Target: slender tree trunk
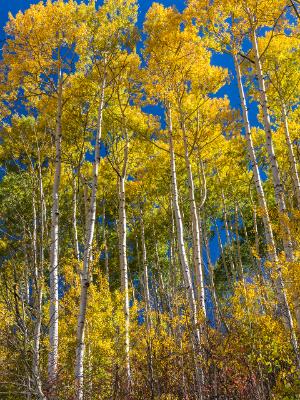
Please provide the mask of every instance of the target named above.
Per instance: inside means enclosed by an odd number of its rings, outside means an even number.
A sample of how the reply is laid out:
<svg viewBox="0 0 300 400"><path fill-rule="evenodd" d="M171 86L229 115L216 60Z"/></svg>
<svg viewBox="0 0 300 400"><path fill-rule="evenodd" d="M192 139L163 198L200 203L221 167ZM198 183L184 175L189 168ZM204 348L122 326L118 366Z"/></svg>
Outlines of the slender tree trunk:
<svg viewBox="0 0 300 400"><path fill-rule="evenodd" d="M142 249L143 268L144 282L144 291L145 303L146 323L148 339L147 338L148 346L148 359L149 379L150 383L151 399L155 399L155 391L154 378L153 363L152 340L151 335L152 323L151 316L150 311L151 313L151 307L149 286L148 265L146 245L145 238L145 230L144 226L143 213L141 208L140 210L141 237Z"/></svg>
<svg viewBox="0 0 300 400"><path fill-rule="evenodd" d="M297 206L298 210L300 210L300 183L299 176L296 159L294 152L293 145L290 136L288 120L286 106L282 100L282 116L284 127L286 141L288 149L289 160L291 169L292 180L293 184L293 190L296 198ZM297 296L293 299L298 330L300 330L300 308L299 297L297 293Z"/></svg>
<svg viewBox="0 0 300 400"><path fill-rule="evenodd" d="M282 232L284 250L288 261L293 261L293 249L290 231L288 224L289 220L285 202L284 191L280 176L277 160L274 149L272 135L272 131L268 106L268 102L263 72L260 57L255 28L252 28L251 37L256 70L259 86L260 98L263 115L263 121L266 137L266 145L270 163L273 181L276 202L278 207L280 224Z"/></svg>
<svg viewBox="0 0 300 400"><path fill-rule="evenodd" d="M121 289L123 293L124 299L125 330L125 351L126 363L125 367L126 371L126 390L128 395L131 390L131 378L130 355L130 337L129 333L130 323L129 298L128 279L127 251L127 246L126 242L127 234L127 228L125 202L125 176L121 176L119 179L119 258L121 273Z"/></svg>
<svg viewBox="0 0 300 400"><path fill-rule="evenodd" d="M179 201L176 170L174 146L173 141L172 114L170 105L167 106L167 116L169 136L170 168L171 167L172 192L172 196L177 232L179 255L183 276L188 298L190 315L194 332L193 331L194 339L194 345L197 352L200 352L200 333L197 327L198 320L197 315L197 306L192 285L192 281L185 248L183 226L180 208L179 205ZM199 399L202 399L203 371L196 364L196 377L199 395Z"/></svg>
<svg viewBox="0 0 300 400"><path fill-rule="evenodd" d="M33 356L32 367L34 380L37 394L40 400L46 400L45 396L42 389L42 384L40 372L40 341L41 335L42 313L42 277L40 272L38 256L37 229L37 216L35 200L33 195L33 244L34 276L34 304L35 320L34 327L33 350ZM41 221L41 241L43 236L43 221ZM43 259L40 260L41 265L43 265Z"/></svg>
<svg viewBox="0 0 300 400"><path fill-rule="evenodd" d="M80 260L79 245L78 239L77 220L77 189L76 176L74 175L72 179L73 187L73 213L72 218L73 232L74 248L74 252L75 256L78 261Z"/></svg>
<svg viewBox="0 0 300 400"><path fill-rule="evenodd" d="M123 121L123 125L125 133L125 140L123 168L121 173L119 176L119 186L118 190L119 202L119 222L118 226L119 244L119 260L121 272L121 288L124 298L125 333L125 355L126 359L125 363L126 381L126 394L129 395L132 387L132 382L130 360L130 320L129 297L128 272L127 255L127 230L126 207L125 184L128 160L129 144L125 121Z"/></svg>
<svg viewBox="0 0 300 400"><path fill-rule="evenodd" d="M254 181L259 203L262 212L263 224L264 222L265 235L268 248L268 252L270 260L273 261L277 260L275 241L273 236L273 232L269 215L266 201L258 166L254 147L252 139L251 129L249 119L247 106L245 94L242 81L242 77L240 67L238 60L237 55L233 54L238 83L239 92L243 116L243 121L247 145L248 155L251 162L254 176Z"/></svg>
<svg viewBox="0 0 300 400"><path fill-rule="evenodd" d="M142 254L143 265L144 285L144 295L145 299L146 315L146 319L148 328L151 329L152 324L150 314L151 307L150 298L149 284L148 267L147 255L145 239L145 230L144 226L143 213L141 209L140 211L140 216L141 232Z"/></svg>
<svg viewBox="0 0 300 400"><path fill-rule="evenodd" d="M234 60L238 83L240 97L243 114L243 120L247 143L249 156L251 161L254 175L255 185L260 206L262 210L263 216L262 216L268 250L268 255L270 260L274 265L276 267L278 276L275 283L276 287L276 293L284 320L291 334L291 340L296 358L298 369L300 369L300 353L297 338L295 332L293 320L288 302L280 265L279 265L272 228L261 180L252 139L249 119L246 101L244 90L242 82L242 77L237 56L234 54Z"/></svg>
<svg viewBox="0 0 300 400"><path fill-rule="evenodd" d="M59 192L61 176L61 153L62 131L62 70L59 71L58 91L57 110L55 138L55 171L52 196L51 230L50 266L50 312L49 335L49 339L50 345L48 359L48 381L50 388L50 398L56 398L56 386L58 370L58 286L58 276L59 248Z"/></svg>
<svg viewBox="0 0 300 400"><path fill-rule="evenodd" d="M199 223L198 219L197 206L195 196L195 192L193 175L191 163L189 157L188 145L186 133L186 128L183 120L181 124L183 135L184 147L185 161L188 178L189 196L190 210L192 225L192 232L193 254L193 258L194 266L196 273L196 297L198 301L198 304L203 314L206 318L205 299L204 282L203 275L202 252L200 236L199 229Z"/></svg>
<svg viewBox="0 0 300 400"><path fill-rule="evenodd" d="M109 283L109 260L108 249L106 233L106 214L105 199L103 199L103 241L104 247L105 265L105 272L107 279L108 285Z"/></svg>
<svg viewBox="0 0 300 400"><path fill-rule="evenodd" d="M283 101L282 102L282 119L284 127L285 136L288 150L288 153L291 170L292 179L294 192L296 199L297 203L297 207L300 211L300 183L298 170L292 142L290 137L289 126L286 107Z"/></svg>
<svg viewBox="0 0 300 400"><path fill-rule="evenodd" d="M197 323L197 310L189 267L185 248L183 226L180 208L179 207L179 202L177 182L176 168L175 161L175 155L173 141L172 119L171 114L171 110L169 106L168 111L169 142L170 159L171 165L172 189L173 208L174 207L177 235L178 245L179 251L180 261L183 273L184 281L188 294L191 317L193 321L195 327Z"/></svg>
<svg viewBox="0 0 300 400"><path fill-rule="evenodd" d="M75 371L76 391L76 400L82 400L84 397L83 387L84 379L84 352L85 348L84 337L84 331L86 319L86 315L88 296L88 290L90 283L90 273L89 268L92 255L92 245L94 236L96 216L96 201L100 160L100 150L102 130L103 113L105 100L106 73L105 69L101 86L100 98L98 110L97 129L95 147L95 158L93 164L93 173L91 194L88 214L87 229L85 236L85 244L83 258L83 266L81 284L80 307L77 324L77 336L76 359Z"/></svg>

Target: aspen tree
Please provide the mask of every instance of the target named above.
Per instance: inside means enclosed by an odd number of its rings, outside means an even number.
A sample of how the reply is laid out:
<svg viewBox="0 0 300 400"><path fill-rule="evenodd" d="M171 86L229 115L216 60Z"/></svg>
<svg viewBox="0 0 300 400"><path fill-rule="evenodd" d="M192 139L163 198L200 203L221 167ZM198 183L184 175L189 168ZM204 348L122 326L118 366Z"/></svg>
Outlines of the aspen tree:
<svg viewBox="0 0 300 400"><path fill-rule="evenodd" d="M50 320L49 335L50 343L48 373L49 385L54 387L53 392L55 398L55 387L58 370L58 256L59 234L59 192L61 169L62 118L63 106L63 93L71 67L68 62L66 56L76 42L78 33L78 27L74 22L76 5L72 0L67 3L59 1L54 3L48 2L45 6L41 3L30 7L24 14L20 12L15 18L11 16L6 28L7 34L10 38L4 50L4 62L7 66L9 82L20 88L22 92L21 97L34 106L39 99L54 97L57 103L56 111L55 144L55 169L52 199L50 266Z"/></svg>
<svg viewBox="0 0 300 400"><path fill-rule="evenodd" d="M271 37L269 33L263 37L258 38L258 43L259 51L264 53L262 60L262 66L267 72L267 78L269 82L267 90L268 96L268 100L271 106L272 114L276 117L278 125L282 125L287 147L293 187L298 210L300 206L300 185L298 169L295 152L290 133L289 115L292 111L293 107L299 102L299 73L300 69L299 62L299 52L295 50L298 44L298 41L291 32L291 36L279 36Z"/></svg>
<svg viewBox="0 0 300 400"><path fill-rule="evenodd" d="M126 36L126 31L130 34L135 13L135 2L131 0L117 4L108 1L98 10L93 9L93 3L91 6L91 16L87 14L87 28L90 29L87 39L80 50L82 57L81 63L86 67L86 64L92 62L93 72L98 83L99 97L97 114L96 133L95 156L93 164L91 197L88 206L82 274L81 283L80 308L78 319L77 336L77 340L75 376L77 389L77 400L83 399L84 352L84 329L88 295L88 288L90 284L90 274L89 267L92 257L92 247L94 236L96 217L97 191L100 160L100 147L102 135L103 115L106 101L105 94L107 89L108 71L116 60L118 52L122 44L122 35ZM125 324L129 324L129 304L127 300L128 317ZM126 341L126 352L129 352L129 337ZM127 271L125 271L126 275L123 280L127 280ZM130 379L130 373L128 370L128 382ZM124 220L120 213L120 220ZM125 241L125 247L126 252L126 239ZM117 42L114 37L118 38ZM126 172L126 164L124 161L125 167Z"/></svg>
<svg viewBox="0 0 300 400"><path fill-rule="evenodd" d="M229 1L224 3L216 17L216 21L219 23L220 29L216 32L212 32L213 40L215 40L221 51L229 52L233 55L238 84L240 98L243 115L243 122L247 141L249 156L253 166L256 189L260 205L263 211L263 217L266 239L268 246L268 251L271 262L278 264L277 252L270 220L268 214L268 210L262 185L255 153L251 136L251 131L245 94L242 79L238 56L241 51L242 42L246 34L247 27L250 25L252 45L254 49L254 54L256 70L258 76L261 100L261 105L263 109L264 121L264 125L266 136L266 145L271 165L276 200L279 208L280 219L284 237L284 246L287 259L291 259L292 255L292 251L287 222L282 219L282 216L286 211L283 189L280 179L278 167L274 151L269 112L267 106L267 98L258 47L256 34L257 24L273 25L276 21L276 16L280 17L283 9L282 4L276 4L276 8L269 7L266 14L263 8L263 1L259 2L255 4L247 1L238 4L234 2ZM278 266L278 277L276 281L277 294L283 316L291 333L291 341L295 352L298 368L299 366L299 350L292 317L282 276L281 266ZM199 1L191 1L190 6L195 5L198 7L199 17L211 24L215 21L211 9L206 8L208 3ZM233 23L230 27L224 22L224 18L230 14ZM235 17L240 17L239 22L239 26L236 25ZM221 5L216 1L213 6L218 7ZM236 9L232 9L235 3ZM222 30L222 25L224 28L224 33Z"/></svg>
<svg viewBox="0 0 300 400"><path fill-rule="evenodd" d="M166 34L171 31L167 28L173 27L172 38L171 40L180 39L180 33L179 29L180 19L180 15L173 10L164 8L158 5L154 5L148 13L145 28L148 38L146 43L147 47L145 53L148 57L147 73L150 79L147 89L149 98L156 98L165 106L165 115L167 124L169 148L172 189L172 204L174 208L177 232L177 236L181 267L187 294L194 333L194 344L197 353L199 351L200 341L200 333L197 327L197 308L185 246L182 218L182 214L179 205L179 201L175 159L173 122L174 102L174 97L175 92L172 83L175 85L179 82L176 67L180 58L180 54L184 54L187 49L181 48L181 43L176 53L177 41L172 42L173 47L166 49L167 39ZM202 391L203 373L196 362L196 379L199 397L202 398ZM149 86L155 81L158 83L157 88L154 83L153 88ZM155 46L159 46L159 57L157 54L157 50ZM174 62L174 71L169 69ZM181 35L183 40L185 35Z"/></svg>

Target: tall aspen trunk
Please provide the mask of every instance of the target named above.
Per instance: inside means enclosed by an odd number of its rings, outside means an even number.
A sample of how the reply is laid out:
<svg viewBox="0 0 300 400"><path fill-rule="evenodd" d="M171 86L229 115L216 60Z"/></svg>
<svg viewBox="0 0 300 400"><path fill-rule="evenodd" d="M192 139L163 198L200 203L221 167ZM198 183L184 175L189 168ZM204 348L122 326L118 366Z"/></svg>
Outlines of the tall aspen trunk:
<svg viewBox="0 0 300 400"><path fill-rule="evenodd" d="M285 137L288 150L289 161L290 165L292 178L293 188L297 203L297 207L300 211L300 183L298 170L292 142L290 136L288 119L286 107L283 101L282 102L282 119L284 127Z"/></svg>
<svg viewBox="0 0 300 400"><path fill-rule="evenodd" d="M292 178L293 186L293 190L296 198L297 206L298 210L300 210L300 183L298 170L292 142L290 136L288 120L286 106L282 100L282 118L284 126L285 136L287 146ZM300 302L298 294L293 299L298 330L300 330Z"/></svg>
<svg viewBox="0 0 300 400"><path fill-rule="evenodd" d="M37 231L37 216L35 198L33 195L33 250L34 272L34 308L35 316L34 327L33 350L33 355L32 366L33 376L37 393L40 400L46 400L45 396L42 389L42 384L40 370L40 341L41 335L42 313L42 277L40 269L43 264L43 259L38 260L38 254ZM43 237L43 222L41 219L41 242ZM39 260L41 265L39 267Z"/></svg>
<svg viewBox="0 0 300 400"><path fill-rule="evenodd" d="M170 291L170 301L173 309L174 304L174 300L175 290L177 284L178 276L178 270L176 262L176 256L175 251L176 247L175 228L174 216L172 204L172 199L170 195L170 218L169 239L170 243L169 244L170 253L169 264L169 278L168 282L171 290Z"/></svg>
<svg viewBox="0 0 300 400"><path fill-rule="evenodd" d="M105 199L103 199L103 241L104 247L105 265L105 272L108 284L109 284L109 260L108 249L106 233L106 214Z"/></svg>
<svg viewBox="0 0 300 400"><path fill-rule="evenodd" d="M167 107L167 117L169 136L169 142L170 164L171 170L172 192L172 196L177 232L177 236L179 255L180 262L184 280L184 284L187 291L187 295L189 303L189 310L193 328L194 344L195 351L199 353L200 349L200 333L197 327L198 320L197 315L197 307L193 289L191 276L187 258L184 240L183 224L179 204L179 199L177 181L175 158L173 139L173 132L171 108L169 104ZM203 372L196 362L196 376L199 398L202 400Z"/></svg>
<svg viewBox="0 0 300 400"><path fill-rule="evenodd" d="M183 226L180 208L179 207L179 200L177 182L176 168L175 161L175 155L173 141L173 136L172 119L170 106L167 111L168 115L169 141L169 147L171 168L172 190L172 197L177 231L177 235L179 254L180 262L183 274L184 280L188 295L190 311L192 320L195 327L197 323L197 309L196 304L188 262L185 248Z"/></svg>
<svg viewBox="0 0 300 400"><path fill-rule="evenodd" d="M144 283L144 295L145 299L146 315L146 320L148 328L151 329L152 324L150 314L151 307L150 302L149 280L148 267L147 255L145 239L145 230L144 226L143 213L141 209L140 211L140 216L141 232L142 254L143 267Z"/></svg>
<svg viewBox="0 0 300 400"><path fill-rule="evenodd" d="M298 369L300 369L300 353L297 338L295 332L293 320L288 302L284 281L283 280L281 268L279 264L276 249L272 228L265 197L253 144L246 100L242 81L242 77L238 60L237 55L233 54L237 77L241 104L243 115L243 120L246 138L247 142L248 154L251 161L253 170L256 190L260 207L264 216L262 216L263 221L269 259L273 263L276 268L278 276L275 283L276 287L276 293L284 320L291 334L291 340L296 358Z"/></svg>
<svg viewBox="0 0 300 400"><path fill-rule="evenodd" d="M154 380L153 361L152 343L151 332L152 326L151 313L150 315L151 310L150 295L149 286L148 265L146 245L145 238L145 230L144 226L143 213L141 208L140 211L141 236L142 250L143 269L144 281L144 291L145 303L146 323L147 331L148 339L147 337L148 353L148 359L149 379L150 383L151 399L155 399L155 390Z"/></svg>
<svg viewBox="0 0 300 400"><path fill-rule="evenodd" d="M77 220L77 189L76 176L74 175L72 179L73 193L73 212L72 219L73 231L74 251L75 258L76 258L78 262L80 260L79 245L78 239Z"/></svg>
<svg viewBox="0 0 300 400"><path fill-rule="evenodd" d="M296 198L298 211L300 208L300 184L299 175L298 171L296 158L294 152L293 145L291 140L288 120L286 106L282 100L282 118L284 126L285 138L288 150L293 185L294 193ZM300 330L300 303L299 296L296 295L293 301L294 303L295 313L297 324L298 329Z"/></svg>
<svg viewBox="0 0 300 400"><path fill-rule="evenodd" d="M131 390L131 378L130 355L130 336L129 332L130 324L129 298L128 277L127 252L127 243L126 245L127 231L126 213L125 204L125 176L120 176L119 179L119 247L119 258L121 273L121 288L124 298L125 331L125 355L126 359L125 363L126 379L126 390L128 395Z"/></svg>
<svg viewBox="0 0 300 400"><path fill-rule="evenodd" d="M50 388L50 398L56 398L56 387L58 368L58 285L58 273L59 251L59 192L61 176L61 153L62 131L62 72L60 69L59 73L58 86L57 115L55 137L55 171L52 196L51 229L50 265L50 311L49 334L49 341L50 345L48 357L48 381Z"/></svg>
<svg viewBox="0 0 300 400"><path fill-rule="evenodd" d="M201 245L197 207L195 196L195 192L193 174L191 164L189 157L188 143L187 140L185 123L183 120L181 124L183 135L184 149L185 161L188 178L189 196L190 210L192 225L192 232L193 254L193 258L194 266L196 274L196 297L198 301L198 304L203 313L204 317L206 317L204 284Z"/></svg>
<svg viewBox="0 0 300 400"><path fill-rule="evenodd" d="M251 36L252 45L254 53L255 66L259 85L260 101L263 113L263 123L266 136L266 146L271 169L276 202L278 207L280 224L283 236L283 244L285 253L288 261L292 261L294 257L291 236L288 224L289 219L288 217L285 200L284 191L280 176L277 160L274 149L272 135L272 131L268 106L268 102L263 72L260 57L255 28L252 27Z"/></svg>
<svg viewBox="0 0 300 400"><path fill-rule="evenodd" d="M237 76L238 85L243 117L243 123L244 127L247 146L248 155L252 165L255 186L258 198L259 205L261 209L262 213L262 217L264 225L266 239L270 261L274 261L277 260L275 241L273 236L273 232L269 215L266 201L261 179L260 174L253 143L246 99L243 85L241 72L239 63L238 58L236 54L233 55L234 59L235 69Z"/></svg>
<svg viewBox="0 0 300 400"><path fill-rule="evenodd" d="M123 126L125 133L125 142L123 167L120 175L119 176L118 195L119 199L119 218L118 225L119 247L119 259L121 274L121 288L124 298L125 333L125 362L126 384L126 394L129 395L131 391L132 383L130 361L130 320L129 297L128 271L127 254L127 230L126 207L125 184L128 160L129 144L125 121L123 121Z"/></svg>
<svg viewBox="0 0 300 400"><path fill-rule="evenodd" d="M83 266L81 282L80 308L77 323L77 339L76 356L75 373L76 395L76 400L82 400L84 397L83 385L84 381L84 353L85 349L84 336L84 331L86 319L86 315L88 296L88 290L90 283L90 277L89 268L92 256L92 245L94 236L96 216L96 200L98 183L98 179L100 160L100 150L102 130L103 113L105 100L106 72L104 68L104 73L101 88L98 112L96 137L95 148L95 156L93 164L93 173L91 193L85 239L85 244L83 258Z"/></svg>

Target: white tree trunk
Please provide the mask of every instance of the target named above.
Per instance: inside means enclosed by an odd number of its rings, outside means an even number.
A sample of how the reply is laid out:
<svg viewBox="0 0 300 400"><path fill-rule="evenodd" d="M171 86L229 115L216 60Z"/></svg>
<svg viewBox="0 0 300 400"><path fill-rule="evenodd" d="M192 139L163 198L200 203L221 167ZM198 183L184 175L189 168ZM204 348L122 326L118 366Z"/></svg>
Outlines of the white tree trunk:
<svg viewBox="0 0 300 400"><path fill-rule="evenodd" d="M264 225L266 239L270 261L276 261L277 259L276 248L270 219L264 192L261 179L252 138L251 129L249 119L247 106L240 67L238 60L237 55L234 55L235 70L236 70L238 85L243 117L243 122L245 133L246 140L247 144L248 155L252 165L255 186L258 198L259 205L263 214L262 216Z"/></svg>
<svg viewBox="0 0 300 400"><path fill-rule="evenodd" d="M288 217L285 200L284 191L280 176L277 160L274 149L272 137L272 131L268 106L268 102L263 72L260 57L255 28L252 28L251 37L252 45L254 53L255 66L259 85L260 101L263 113L263 123L266 136L266 145L271 168L276 202L278 207L280 224L283 236L283 244L285 253L288 261L292 261L294 259L293 254L293 249L290 231L288 224L289 219Z"/></svg>
<svg viewBox="0 0 300 400"><path fill-rule="evenodd" d="M74 253L77 260L78 261L80 260L79 245L78 239L77 220L77 191L76 176L74 175L72 179L73 187L73 214L72 219L73 231L74 249Z"/></svg>
<svg viewBox="0 0 300 400"><path fill-rule="evenodd" d="M196 352L199 353L200 349L200 332L197 326L198 321L197 314L197 308L191 276L187 258L184 240L184 235L182 219L179 203L176 169L174 145L173 142L173 133L171 107L168 104L167 111L167 117L169 136L169 146L172 187L172 197L177 231L177 235L179 254L180 263L182 270L183 277L189 303L189 308L194 334L194 347ZM203 372L196 362L196 377L199 399L203 399L202 398Z"/></svg>
<svg viewBox="0 0 300 400"><path fill-rule="evenodd" d="M39 269L38 259L38 255L37 234L37 216L35 200L33 195L33 251L34 255L33 259L34 263L34 284L33 288L34 292L34 305L35 319L34 326L33 349L33 357L32 366L33 376L38 397L41 400L46 400L45 396L42 389L42 384L40 370L40 341L41 335L42 313L42 275L40 269L43 264L42 257L40 260L41 265ZM43 235L43 216L42 214L41 223L41 242ZM43 242L40 244L43 245Z"/></svg>
<svg viewBox="0 0 300 400"><path fill-rule="evenodd" d="M49 334L49 339L50 345L48 359L48 383L50 387L50 397L56 398L55 388L57 380L58 366L58 282L58 271L59 249L59 192L61 176L61 152L62 130L62 73L60 70L59 75L56 128L55 135L55 171L52 196L51 229L50 267L50 311Z"/></svg>
<svg viewBox="0 0 300 400"><path fill-rule="evenodd" d="M132 384L130 360L130 318L129 295L128 269L127 256L127 229L126 206L125 184L128 161L129 144L125 118L123 118L123 126L125 141L123 167L121 172L119 175L118 195L119 199L119 217L118 226L119 248L119 261L121 273L121 288L124 298L125 333L125 355L126 391L128 396L130 395Z"/></svg>
<svg viewBox="0 0 300 400"><path fill-rule="evenodd" d="M121 288L124 298L125 331L125 352L126 362L125 366L126 372L126 389L129 394L131 390L131 379L130 356L130 336L129 332L130 326L129 295L128 284L128 276L127 253L127 246L126 242L127 236L127 232L126 211L125 206L126 202L125 195L125 176L121 176L119 179L119 227L118 231L119 235L119 258L121 273Z"/></svg>
<svg viewBox="0 0 300 400"><path fill-rule="evenodd" d="M98 110L97 126L95 148L95 158L93 164L93 168L92 187L88 215L85 239L85 244L83 258L83 267L81 280L81 284L80 307L77 324L77 336L76 359L75 371L76 391L76 400L82 400L84 397L83 387L84 379L84 352L85 348L84 339L84 333L88 296L88 289L90 282L89 267L92 255L92 245L94 236L96 216L96 200L98 183L98 179L100 160L100 149L102 130L102 123L105 98L106 76L105 69L101 87L100 98Z"/></svg>
<svg viewBox="0 0 300 400"><path fill-rule="evenodd" d="M288 153L291 170L292 178L294 192L296 199L297 203L297 207L300 211L300 183L298 170L292 142L290 137L289 126L286 107L282 100L282 120L284 125L284 129L287 147L288 147Z"/></svg>
<svg viewBox="0 0 300 400"><path fill-rule="evenodd" d="M245 95L242 81L242 77L237 56L234 54L234 60L238 83L241 104L243 115L243 120L247 143L249 156L252 164L256 189L259 203L263 213L262 217L264 226L265 234L268 250L268 254L270 261L276 265L278 277L276 280L276 291L283 318L291 333L291 340L297 361L298 368L300 369L300 355L299 348L292 317L286 294L281 268L279 264L276 249L273 233L264 192L260 176L251 134L251 130L248 113Z"/></svg>
<svg viewBox="0 0 300 400"><path fill-rule="evenodd" d="M292 179L294 192L296 198L298 211L300 208L300 183L298 170L292 142L290 137L288 120L286 106L282 100L282 116L284 127L286 142L287 143L289 159L291 170ZM293 301L294 302L295 314L298 328L300 331L300 303L299 296L296 295Z"/></svg>
<svg viewBox="0 0 300 400"><path fill-rule="evenodd" d="M151 329L152 323L150 314L151 308L150 296L149 285L148 262L147 258L147 254L145 238L145 230L144 226L143 213L141 208L140 213L141 237L142 249L142 251L143 271L144 279L144 292L146 311L146 320L148 328L149 329Z"/></svg>
<svg viewBox="0 0 300 400"><path fill-rule="evenodd" d="M189 157L188 142L187 143L186 129L184 121L182 121L182 127L184 147L185 162L187 171L188 178L189 196L190 210L192 225L193 258L195 271L196 271L196 295L200 309L201 309L204 316L206 318L205 299L205 295L203 273L202 252L199 228L199 223L197 210L197 206L195 196L195 192L193 174L191 164Z"/></svg>
<svg viewBox="0 0 300 400"><path fill-rule="evenodd" d="M142 248L143 271L144 279L144 289L145 305L146 321L147 331L148 339L147 337L148 353L148 362L149 376L151 395L151 399L154 399L155 395L153 363L152 341L151 334L152 325L151 312L151 302L150 297L149 282L148 265L146 244L145 237L145 230L144 226L143 213L141 208L140 211L141 236Z"/></svg>
<svg viewBox="0 0 300 400"><path fill-rule="evenodd" d="M103 242L104 246L105 264L105 272L108 284L109 286L109 258L107 241L106 232L106 214L105 199L103 199Z"/></svg>

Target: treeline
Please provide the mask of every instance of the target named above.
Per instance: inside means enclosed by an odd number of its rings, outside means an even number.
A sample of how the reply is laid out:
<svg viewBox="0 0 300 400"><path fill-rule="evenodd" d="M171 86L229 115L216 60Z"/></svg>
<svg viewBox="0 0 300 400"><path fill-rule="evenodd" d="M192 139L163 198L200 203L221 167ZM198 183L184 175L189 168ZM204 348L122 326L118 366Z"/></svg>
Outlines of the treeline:
<svg viewBox="0 0 300 400"><path fill-rule="evenodd" d="M1 164L3 177L0 184L0 399L53 400L182 399L267 400L298 399L300 395L300 269L299 256L300 183L299 176L300 148L300 60L299 1L293 0L188 0L183 12L153 2L146 16L142 33L137 28L138 6L136 0L106 0L100 7L90 0L87 4L74 1L49 1L31 5L26 11L10 17L6 26L0 69ZM229 90L235 91L235 105L223 94ZM229 69L216 65L221 56Z"/></svg>

